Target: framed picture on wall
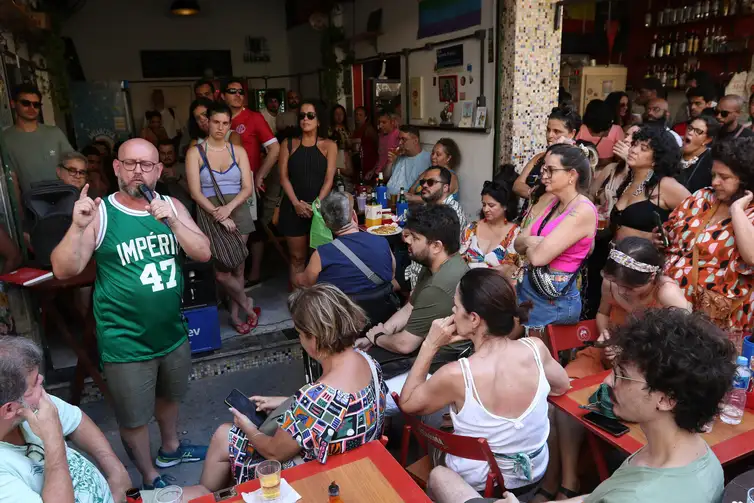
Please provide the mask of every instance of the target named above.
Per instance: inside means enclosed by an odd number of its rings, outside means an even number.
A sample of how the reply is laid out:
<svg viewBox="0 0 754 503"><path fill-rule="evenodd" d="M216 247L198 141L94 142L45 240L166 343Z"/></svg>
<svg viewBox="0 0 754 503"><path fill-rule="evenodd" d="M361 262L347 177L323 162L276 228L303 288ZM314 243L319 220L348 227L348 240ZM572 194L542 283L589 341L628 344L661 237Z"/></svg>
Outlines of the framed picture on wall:
<svg viewBox="0 0 754 503"><path fill-rule="evenodd" d="M487 107L477 107L474 123L474 128L486 128L487 114Z"/></svg>
<svg viewBox="0 0 754 503"><path fill-rule="evenodd" d="M448 75L446 76L438 76L439 98L441 102L458 102L458 79L456 75Z"/></svg>
<svg viewBox="0 0 754 503"><path fill-rule="evenodd" d="M411 77L409 85L410 103L410 118L419 120L423 119L423 77Z"/></svg>
<svg viewBox="0 0 754 503"><path fill-rule="evenodd" d="M459 122L458 127L472 127L474 120L474 101L460 101L461 109L461 113Z"/></svg>

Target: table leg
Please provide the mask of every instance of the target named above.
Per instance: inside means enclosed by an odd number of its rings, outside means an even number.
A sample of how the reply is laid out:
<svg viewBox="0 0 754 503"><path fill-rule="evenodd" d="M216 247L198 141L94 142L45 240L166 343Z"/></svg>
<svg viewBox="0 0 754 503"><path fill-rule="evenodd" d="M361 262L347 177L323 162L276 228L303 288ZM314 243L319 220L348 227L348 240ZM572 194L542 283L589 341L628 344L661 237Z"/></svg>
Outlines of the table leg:
<svg viewBox="0 0 754 503"><path fill-rule="evenodd" d="M606 461L605 461L603 449L599 439L593 432L588 432L587 436L589 444L599 476L601 482L606 480L610 476Z"/></svg>

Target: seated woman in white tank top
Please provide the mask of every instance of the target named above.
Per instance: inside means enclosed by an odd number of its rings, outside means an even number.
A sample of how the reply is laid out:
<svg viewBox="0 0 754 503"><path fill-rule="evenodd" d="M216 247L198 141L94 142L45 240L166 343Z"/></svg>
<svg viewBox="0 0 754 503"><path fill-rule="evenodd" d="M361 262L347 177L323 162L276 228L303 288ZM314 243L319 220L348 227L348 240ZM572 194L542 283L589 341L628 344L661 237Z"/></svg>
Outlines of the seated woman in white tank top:
<svg viewBox="0 0 754 503"><path fill-rule="evenodd" d="M403 387L399 404L409 414L430 414L449 406L455 434L486 439L500 466L506 488L515 494L526 494L534 490L545 472L549 457L547 442L549 430L547 395L561 395L569 389L569 379L564 369L552 357L543 342L537 338L512 339L522 332L521 323L526 321L527 309L518 306L515 292L504 276L494 269L473 269L463 276L456 291L453 315L447 318L435 320ZM441 346L461 340L472 340L475 351L472 356L443 366L427 381L426 376L433 357ZM444 463L463 477L476 490L483 490L489 469L487 462L469 460L448 455Z"/></svg>

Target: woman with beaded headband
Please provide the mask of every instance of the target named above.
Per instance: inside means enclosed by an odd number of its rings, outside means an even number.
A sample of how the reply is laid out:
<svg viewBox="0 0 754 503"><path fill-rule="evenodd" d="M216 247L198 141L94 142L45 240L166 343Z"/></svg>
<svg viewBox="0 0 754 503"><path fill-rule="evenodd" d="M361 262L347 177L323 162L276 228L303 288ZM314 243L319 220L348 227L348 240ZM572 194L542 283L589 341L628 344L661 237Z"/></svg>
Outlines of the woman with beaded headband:
<svg viewBox="0 0 754 503"><path fill-rule="evenodd" d="M665 258L650 241L639 237L628 237L616 243L610 252L603 273L601 304L596 319L602 344L580 350L575 359L565 367L570 379L578 379L609 369L612 356L609 346L603 349L605 343L609 338L609 331L623 324L629 316L640 314L646 308L676 307L690 310L690 306L677 284L662 273ZM578 475L578 459L584 437L585 430L579 424L557 411L553 426L557 429L559 449L550 451L560 458L551 457L551 464L560 462L561 484L557 491L570 498L581 493Z"/></svg>

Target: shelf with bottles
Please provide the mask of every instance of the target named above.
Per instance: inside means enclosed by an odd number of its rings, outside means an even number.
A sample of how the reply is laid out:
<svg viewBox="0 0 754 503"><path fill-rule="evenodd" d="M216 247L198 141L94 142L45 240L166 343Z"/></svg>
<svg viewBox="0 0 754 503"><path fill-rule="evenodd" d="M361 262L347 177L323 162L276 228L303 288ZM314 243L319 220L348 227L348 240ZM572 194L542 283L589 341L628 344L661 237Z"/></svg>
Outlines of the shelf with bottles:
<svg viewBox="0 0 754 503"><path fill-rule="evenodd" d="M683 5L672 7L668 6L664 9L652 10L647 11L644 16L644 27L649 28L670 28L680 26L689 27L696 24L702 26L713 22L730 21L748 16L754 15L754 0L699 0L690 2L689 5Z"/></svg>
<svg viewBox="0 0 754 503"><path fill-rule="evenodd" d="M717 25L700 32L691 31L683 33L679 32L663 35L655 33L649 48L648 58L653 61L668 60L677 60L681 59L742 54L749 53L750 36L735 34L731 37L724 33L722 25Z"/></svg>

